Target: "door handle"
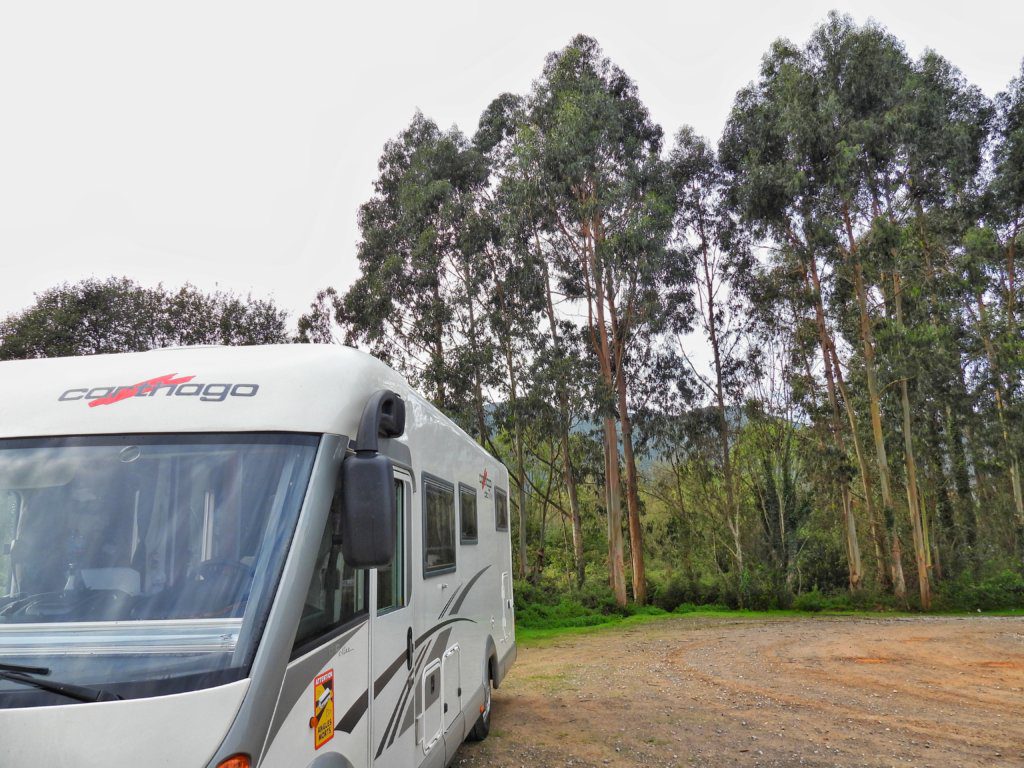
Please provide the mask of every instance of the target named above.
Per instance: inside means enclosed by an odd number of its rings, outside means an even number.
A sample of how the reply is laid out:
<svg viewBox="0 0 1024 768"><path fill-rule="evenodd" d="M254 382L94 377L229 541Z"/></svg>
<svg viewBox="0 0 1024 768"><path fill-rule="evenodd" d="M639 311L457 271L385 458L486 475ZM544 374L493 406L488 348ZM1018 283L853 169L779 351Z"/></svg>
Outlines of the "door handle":
<svg viewBox="0 0 1024 768"><path fill-rule="evenodd" d="M407 631L407 647L406 651L407 659L407 666L408 670L412 670L413 662L413 634L411 626Z"/></svg>

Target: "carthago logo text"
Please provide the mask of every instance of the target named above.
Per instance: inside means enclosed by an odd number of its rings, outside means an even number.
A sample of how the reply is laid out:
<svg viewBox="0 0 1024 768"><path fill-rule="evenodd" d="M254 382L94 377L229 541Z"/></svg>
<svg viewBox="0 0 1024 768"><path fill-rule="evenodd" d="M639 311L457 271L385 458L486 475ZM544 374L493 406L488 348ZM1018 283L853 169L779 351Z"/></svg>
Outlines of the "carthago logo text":
<svg viewBox="0 0 1024 768"><path fill-rule="evenodd" d="M211 383L202 383L194 381L195 375L179 376L173 373L149 379L135 384L110 386L81 387L65 390L58 398L59 402L86 401L90 408L114 404L132 398L150 398L159 394L165 397L196 397L203 402L222 402L231 397L243 397L247 398L256 396L259 390L259 384Z"/></svg>

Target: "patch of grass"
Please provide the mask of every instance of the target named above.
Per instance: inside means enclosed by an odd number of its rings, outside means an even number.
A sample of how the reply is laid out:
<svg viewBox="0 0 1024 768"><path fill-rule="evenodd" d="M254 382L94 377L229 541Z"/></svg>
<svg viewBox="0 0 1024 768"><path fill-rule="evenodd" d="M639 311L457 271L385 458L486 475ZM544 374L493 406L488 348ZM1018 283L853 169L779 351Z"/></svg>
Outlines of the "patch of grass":
<svg viewBox="0 0 1024 768"><path fill-rule="evenodd" d="M893 597L869 592L826 594L815 589L795 597L791 608L759 610L738 609L719 603L701 605L688 602L674 603L671 612L657 605L619 607L605 585L591 585L572 595L524 582L516 585L516 633L518 642L525 646L541 644L565 635L576 635L629 627L668 618L782 620L814 617L891 618L923 615L895 603ZM1016 600L1024 599L1024 584L1016 574L1007 572L976 583L952 580L944 584L936 602L936 609L928 614L941 616L990 615L1024 615L1024 605L1015 605Z"/></svg>
<svg viewBox="0 0 1024 768"><path fill-rule="evenodd" d="M925 614L909 611L888 611L882 612L862 609L824 610L811 613L794 609L761 611L720 608L699 608L681 613L644 613L626 617L608 617L604 623L582 626L547 627L543 628L517 627L516 640L520 647L541 647L561 638L629 628L667 619L763 620L780 621L803 619L821 619L834 620L845 619L918 618L925 616L968 617L981 615L990 616L1024 616L1024 609L1012 609L982 612L978 611L949 610Z"/></svg>

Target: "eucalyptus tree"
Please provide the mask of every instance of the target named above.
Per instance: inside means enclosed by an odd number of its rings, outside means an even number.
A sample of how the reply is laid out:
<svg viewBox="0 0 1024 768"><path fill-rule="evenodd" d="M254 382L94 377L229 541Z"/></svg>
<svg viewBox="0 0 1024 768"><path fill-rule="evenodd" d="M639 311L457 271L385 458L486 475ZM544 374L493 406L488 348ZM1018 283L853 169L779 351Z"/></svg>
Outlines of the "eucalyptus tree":
<svg viewBox="0 0 1024 768"><path fill-rule="evenodd" d="M533 350L531 374L536 386L526 393L534 433L539 423L558 433L564 485L568 499L577 587L584 585L585 559L580 498L578 488L578 470L573 461L571 429L574 423L592 416L591 403L593 387L588 385L588 372L579 352L586 347L576 325L556 310L563 297L559 293L549 264L554 262L542 201L541 176L529 137L525 97L505 93L494 99L481 116L473 144L487 157L492 173L486 208L496 226L491 250L495 269L512 269L517 279L511 285L515 296L530 297L513 305L529 311L508 315L501 291L495 297L493 318L498 336L508 341L505 353L509 398L517 401L516 380ZM525 558L526 540L520 540L520 548ZM516 333L508 333L510 320ZM540 314L532 318L530 310Z"/></svg>
<svg viewBox="0 0 1024 768"><path fill-rule="evenodd" d="M902 202L889 205L885 219L902 230L879 261L886 266L884 283L891 283L889 323L893 322L898 345L889 356L899 381L905 431L917 436L924 471L921 497L922 523L926 508L931 510L931 526L923 525L933 575L941 578L944 558L958 568L957 556L973 546L977 501L970 486L965 438L974 404L967 387L964 348L967 341L962 319L971 299L961 260L961 242L978 215L982 170L993 111L990 101L948 61L933 51L926 51L912 66L903 88L903 103L897 111L900 142L892 166L889 197ZM966 529L967 547L959 546L962 529ZM913 445L903 451L908 460L914 455ZM872 230L881 226L876 218Z"/></svg>
<svg viewBox="0 0 1024 768"><path fill-rule="evenodd" d="M732 537L731 551L741 578L745 568L738 474L734 467L730 406L735 413L744 390L749 367L745 365L741 322L744 312L737 283L752 270L754 262L748 240L738 226L728 199L726 176L712 148L688 127L680 130L668 160L670 177L676 194L675 242L680 259L690 260L696 267L695 292L699 326L710 346L712 357L711 378L696 370L695 377L712 397L717 414L719 445L725 497L724 519Z"/></svg>
<svg viewBox="0 0 1024 768"><path fill-rule="evenodd" d="M1021 72L996 99L997 117L993 150L994 172L990 187L991 199L990 221L998 244L998 260L989 259L987 271L991 287L989 292L996 302L996 310L987 316L991 368L1000 425L1011 483L1018 533L1018 545L1024 558L1024 494L1022 490L1021 457L1024 452L1024 418L1020 405L1024 396L1024 342L1021 337L1022 287L1018 272L1019 253L1024 249L1024 64ZM978 312L985 312L982 295L979 299Z"/></svg>
<svg viewBox="0 0 1024 768"><path fill-rule="evenodd" d="M852 302L857 320L855 338L860 348L879 477L886 520L892 519L895 507L892 476L882 417L883 390L879 382L876 333L880 319L874 308L882 303L871 285L883 279L876 264L866 262L858 239L876 218L892 213L892 207L900 204L894 179L901 137L897 125L905 84L912 70L902 45L881 27L872 23L859 28L849 19L833 14L812 36L807 48L809 71L817 86L816 106L825 123L833 127L827 139L830 155L824 167L833 205L832 213L838 221L841 246L836 252L836 267L853 286ZM908 400L902 398L907 503L905 508L910 522L922 605L930 604L928 561L918 496ZM893 562L898 563L901 545L897 534L893 540ZM901 593L900 574L896 573L897 594Z"/></svg>
<svg viewBox="0 0 1024 768"><path fill-rule="evenodd" d="M664 330L687 323L689 303L684 292L689 277L684 264L666 247L673 214L673 198L661 157L662 131L651 119L631 79L603 55L595 40L579 35L563 50L550 54L526 102L524 120L517 133L517 153L538 175L538 216L543 225L551 271L565 297L581 307L590 347L603 383L598 405L603 427L606 459L606 507L608 511L610 583L620 604L627 600L622 562L619 449L619 428L621 433L634 597L640 603L646 602L646 578L631 403L639 359L648 348L648 340Z"/></svg>
<svg viewBox="0 0 1024 768"><path fill-rule="evenodd" d="M543 305L542 273L531 250L520 243L503 228L504 201L491 199L484 207L484 215L491 226L488 241L480 251L483 264L489 276L489 295L483 305L481 319L486 325L496 369L492 382L500 404L494 411L495 423L510 435L512 443L514 475L517 488L519 527L519 575L525 578L527 567L527 499L528 495L527 456L531 440L540 437L534 427L538 410L537 394L538 388L535 360L544 338L538 327Z"/></svg>
<svg viewBox="0 0 1024 768"><path fill-rule="evenodd" d="M397 138L388 142L380 159L373 197L360 208L359 277L335 304L335 316L349 343L367 345L374 354L394 364L429 394L437 406L456 418L484 444L488 435L484 400L492 365L482 307L489 290L489 275L480 255L487 238L479 217L479 194L488 179L487 163L458 129L443 131L419 112Z"/></svg>
<svg viewBox="0 0 1024 768"><path fill-rule="evenodd" d="M842 124L838 116L827 114L833 103L821 104L823 67L810 51L779 39L764 57L759 80L738 92L719 147L722 163L730 177L732 203L755 234L769 243L765 276L770 283L760 286L760 300L778 307L788 305L794 333L812 322L831 413L830 428L837 455L847 454L843 420L849 423L848 437L854 449L878 561L888 559L897 594L904 590L898 538L895 532L890 475L877 399L871 402L872 424L885 519L893 544L892 554L882 536L873 503L872 477L860 439L860 420L843 371L850 366L849 348L837 343L838 327L831 303L837 270L831 256L841 250L841 192L834 181L843 175L844 146L834 133ZM844 486L840 488L852 586L861 581L851 492ZM815 31L819 38L849 23L833 15L827 27ZM809 358L804 366L793 366L794 373L806 367L809 382L815 379ZM873 360L873 345L868 335L865 358ZM770 321L775 314L769 306L765 315Z"/></svg>
<svg viewBox="0 0 1024 768"><path fill-rule="evenodd" d="M801 48L779 41L765 58L760 81L739 94L722 149L736 175L739 199L749 217L762 225L783 248L821 254L804 258L815 301L823 359L832 359L831 376L848 411L853 438L858 432L851 398L844 393L843 368L864 378L884 517L890 535L893 588L903 593L899 532L895 521L894 477L902 480L906 495L906 518L911 528L921 604L929 606L934 547L930 546L920 459L925 456L931 505L945 509L943 498L952 492L973 515L961 412L970 408L956 327L962 312L964 292L957 271L957 246L972 217L990 112L988 101L947 62L932 51L912 62L899 41L875 23L857 27L849 18L832 13ZM890 464L891 436L901 437L902 479ZM836 335L857 353L841 361ZM954 483L948 483L944 466L961 466ZM857 448L862 480L869 474ZM942 513L948 528L953 516Z"/></svg>

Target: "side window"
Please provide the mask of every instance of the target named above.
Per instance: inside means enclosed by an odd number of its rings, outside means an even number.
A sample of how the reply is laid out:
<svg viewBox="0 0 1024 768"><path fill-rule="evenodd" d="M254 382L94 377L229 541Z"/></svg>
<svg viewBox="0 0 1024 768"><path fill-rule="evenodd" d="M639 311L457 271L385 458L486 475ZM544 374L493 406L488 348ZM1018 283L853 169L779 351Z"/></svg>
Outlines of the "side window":
<svg viewBox="0 0 1024 768"><path fill-rule="evenodd" d="M442 481L424 477L424 571L425 575L454 570L456 561L454 486Z"/></svg>
<svg viewBox="0 0 1024 768"><path fill-rule="evenodd" d="M340 531L341 495L336 493L320 545L293 648L298 648L326 636L358 616L367 613L367 582L365 569L356 570L345 564L341 549L340 535L335 534Z"/></svg>
<svg viewBox="0 0 1024 768"><path fill-rule="evenodd" d="M495 517L496 529L500 531L507 531L509 526L508 511L508 505L506 492L500 489L496 489L495 494Z"/></svg>
<svg viewBox="0 0 1024 768"><path fill-rule="evenodd" d="M477 493L475 488L460 484L459 491L460 526L460 543L465 544L475 544L478 540L477 507Z"/></svg>
<svg viewBox="0 0 1024 768"><path fill-rule="evenodd" d="M406 485L402 480L395 479L396 515L397 520L395 550L391 564L377 570L377 608L379 612L400 608L406 606L405 583L405 500Z"/></svg>

